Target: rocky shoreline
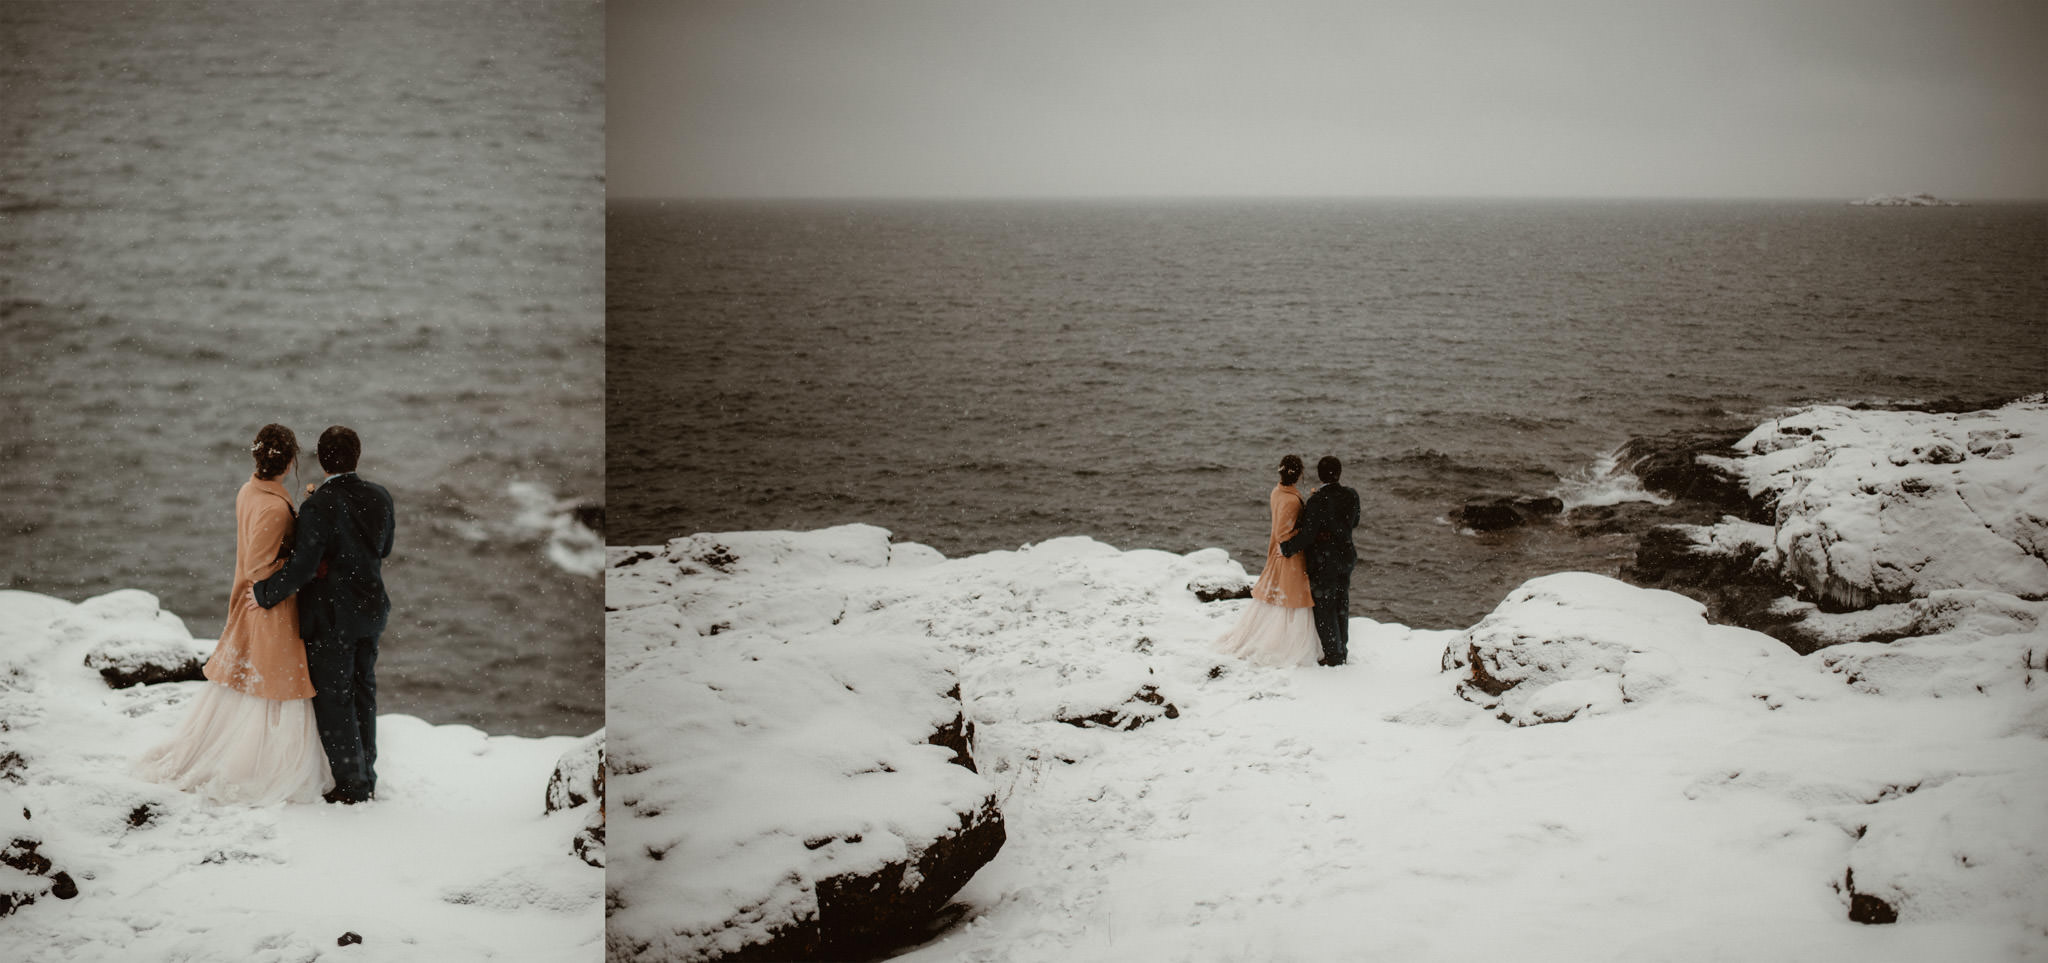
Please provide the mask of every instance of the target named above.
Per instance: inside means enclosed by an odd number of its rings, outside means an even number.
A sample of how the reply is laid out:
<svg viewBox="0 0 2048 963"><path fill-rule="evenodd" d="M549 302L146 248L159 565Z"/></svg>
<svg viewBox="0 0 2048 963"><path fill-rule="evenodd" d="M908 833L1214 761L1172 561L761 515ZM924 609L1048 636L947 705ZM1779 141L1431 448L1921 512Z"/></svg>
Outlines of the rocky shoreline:
<svg viewBox="0 0 2048 963"><path fill-rule="evenodd" d="M1470 629L1423 630L1353 618L1354 665L1334 670L1268 670L1216 656L1206 646L1242 608L1250 577L1226 552L1122 551L1082 537L952 559L864 524L817 531L704 534L608 551L607 608L612 710L623 722L610 777L627 810L607 889L607 957L623 961L813 958L908 951L908 960L1056 960L1104 953L1091 935L1113 930L1154 956L1214 949L1203 934L1287 933L1276 951L1310 955L1340 938L1392 957L1473 955L1510 938L1537 958L1583 957L1585 931L1686 931L1703 901L1764 922L1733 943L1765 957L1857 942L1832 926L1896 923L1861 959L1912 959L1930 952L2048 952L2048 829L2033 802L2048 788L2048 704L2042 703L2048 492L2048 403L2033 397L1984 410L1803 408L1749 429L1632 441L1618 460L1669 503L1558 512L1506 500L1518 523L1644 533L1622 580L1573 571L1528 580ZM1541 906L1477 943L1464 939L1458 906ZM1380 892L1386 918L1369 934L1332 928L1349 890ZM1515 882L1524 877L1569 881L1538 894Z"/></svg>

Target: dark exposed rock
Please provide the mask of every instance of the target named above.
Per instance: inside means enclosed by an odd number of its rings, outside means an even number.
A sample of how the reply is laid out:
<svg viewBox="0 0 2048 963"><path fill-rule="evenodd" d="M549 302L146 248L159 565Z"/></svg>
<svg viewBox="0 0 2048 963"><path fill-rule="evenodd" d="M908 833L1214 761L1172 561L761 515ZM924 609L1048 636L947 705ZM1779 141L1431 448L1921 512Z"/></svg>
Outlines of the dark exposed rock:
<svg viewBox="0 0 2048 963"><path fill-rule="evenodd" d="M1470 500L1451 512L1451 521L1460 527L1477 532L1497 531L1517 527L1560 514L1564 507L1561 499L1551 496L1512 497L1508 496L1495 496Z"/></svg>
<svg viewBox="0 0 2048 963"><path fill-rule="evenodd" d="M1894 924L1898 918L1897 908L1875 895L1855 892L1853 869L1845 873L1844 887L1850 898L1848 917L1851 921L1866 924Z"/></svg>
<svg viewBox="0 0 2048 963"><path fill-rule="evenodd" d="M974 724L964 715L964 707L952 720L939 727L926 739L927 743L945 747L954 752L953 762L978 773L972 754ZM961 697L957 683L948 691L948 696L956 701Z"/></svg>
<svg viewBox="0 0 2048 963"><path fill-rule="evenodd" d="M1498 531L1523 525L1523 517L1515 510L1512 499L1503 497L1483 500L1469 501L1452 512L1451 521L1459 527L1478 532Z"/></svg>
<svg viewBox="0 0 2048 963"><path fill-rule="evenodd" d="M927 936L927 924L979 868L994 857L1006 840L1004 823L991 794L974 813L962 814L958 826L935 840L916 855L914 878L909 863L895 861L871 873L840 875L819 880L816 885L817 915L776 931L769 940L714 959L722 963L779 960L835 960L871 958Z"/></svg>
<svg viewBox="0 0 2048 963"><path fill-rule="evenodd" d="M26 782L21 774L26 768L26 760L17 752L11 750L0 754L0 779L20 784ZM26 809L23 818L27 818Z"/></svg>
<svg viewBox="0 0 2048 963"><path fill-rule="evenodd" d="M363 942L363 938L357 933L351 931L343 933L337 940L337 946L344 946L360 944Z"/></svg>
<svg viewBox="0 0 2048 963"><path fill-rule="evenodd" d="M149 825L154 819L158 812L156 805L152 803L143 803L133 808L127 818L128 825L132 828L139 828Z"/></svg>
<svg viewBox="0 0 2048 963"><path fill-rule="evenodd" d="M85 658L84 664L100 674L110 688L118 689L171 682L203 681L205 658L189 645L170 640L152 640L147 642L117 641L97 645Z"/></svg>
<svg viewBox="0 0 2048 963"><path fill-rule="evenodd" d="M1706 503L1751 522L1771 523L1771 506L1753 501L1740 480L1724 468L1698 460L1700 455L1735 457L1734 443L1749 433L1747 428L1673 433L1632 438L1617 452L1619 464L1635 474L1645 488L1668 497Z"/></svg>
<svg viewBox="0 0 2048 963"><path fill-rule="evenodd" d="M1464 683L1491 696L1497 697L1502 695L1519 683L1500 679L1488 672L1485 659L1481 658L1478 645L1470 643L1463 662L1470 669Z"/></svg>
<svg viewBox="0 0 2048 963"><path fill-rule="evenodd" d="M54 869L52 861L38 851L42 843L39 839L18 836L0 851L0 863L15 868L30 877L41 877L50 880L47 886L37 883L21 883L0 888L0 917L5 917L37 901L44 893L61 900L72 899L78 895L78 887L68 872Z"/></svg>
<svg viewBox="0 0 2048 963"><path fill-rule="evenodd" d="M1191 581L1187 586L1190 591L1194 593L1198 600L1205 603L1225 600L1250 598L1253 583L1248 580L1232 578L1207 578Z"/></svg>
<svg viewBox="0 0 2048 963"><path fill-rule="evenodd" d="M656 557L656 553L642 550L636 551L613 564L614 568L622 568L631 566Z"/></svg>
<svg viewBox="0 0 2048 963"><path fill-rule="evenodd" d="M694 560L722 573L730 573L734 564L740 559L727 547L721 544L714 544L694 555Z"/></svg>
<svg viewBox="0 0 2048 963"><path fill-rule="evenodd" d="M930 940L955 894L1006 842L1006 829L996 794L990 791L977 802L955 812L955 825L925 840L906 840L910 853L877 867L863 859L864 871L817 877L811 885L816 909L767 934L765 939L721 953L722 945L708 947L704 959L726 963L774 960L836 960L877 958L899 948ZM953 750L952 763L974 772L974 724L966 715L957 682L944 693L954 709L953 718L932 728L924 742ZM805 851L826 851L839 844L860 844L863 836L855 832L819 835L802 839ZM733 919L758 918L761 907L737 907ZM623 959L647 951L645 945L626 949ZM836 865L830 859L812 864L829 873ZM624 760L614 759L611 764L624 767Z"/></svg>
<svg viewBox="0 0 2048 963"><path fill-rule="evenodd" d="M1661 506L1641 501L1626 501L1611 505L1590 505L1577 507L1563 517L1563 522L1576 536L1587 537L1632 533L1642 531L1662 516Z"/></svg>
<svg viewBox="0 0 2048 963"><path fill-rule="evenodd" d="M1776 570L1763 546L1732 553L1702 551L1682 526L1660 526L1645 533L1639 540L1635 559L1623 568L1620 576L1634 585L1678 592L1705 604L1709 621L1743 627L1771 635L1803 655L1832 643L1806 626L1803 612L1785 612L1774 607L1780 599L1798 596L1799 587Z"/></svg>
<svg viewBox="0 0 2048 963"><path fill-rule="evenodd" d="M39 839L17 837L4 849L0 849L0 862L34 876L47 876L52 868L52 862L37 851L42 843Z"/></svg>
<svg viewBox="0 0 2048 963"><path fill-rule="evenodd" d="M2001 408L2019 399L2018 397L1982 398L1966 398L1950 395L1939 399L1923 401L1891 402L1860 402L1847 406L1851 410L1864 411L1875 410L1898 411L1916 411L1937 414L1957 414Z"/></svg>
<svg viewBox="0 0 2048 963"><path fill-rule="evenodd" d="M1176 706L1166 701L1154 685L1146 684L1123 704L1086 715L1063 713L1058 716L1058 721L1081 728L1098 727L1127 731L1134 729L1160 718L1177 719L1180 713Z"/></svg>
<svg viewBox="0 0 2048 963"><path fill-rule="evenodd" d="M568 510L577 523L600 535L604 534L605 518L605 507L602 503L588 502L579 502Z"/></svg>

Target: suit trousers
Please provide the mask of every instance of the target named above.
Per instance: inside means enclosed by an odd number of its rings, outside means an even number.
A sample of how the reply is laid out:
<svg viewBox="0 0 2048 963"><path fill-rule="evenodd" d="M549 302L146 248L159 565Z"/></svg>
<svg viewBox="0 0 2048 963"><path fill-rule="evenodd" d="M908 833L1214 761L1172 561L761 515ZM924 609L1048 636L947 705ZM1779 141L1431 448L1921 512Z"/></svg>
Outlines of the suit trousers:
<svg viewBox="0 0 2048 963"><path fill-rule="evenodd" d="M1328 665L1342 665L1348 660L1348 586L1338 589L1319 590L1313 593L1313 620L1324 651L1323 662Z"/></svg>
<svg viewBox="0 0 2048 963"><path fill-rule="evenodd" d="M308 668L315 691L313 703L317 726L336 783L334 794L339 798L357 802L371 798L375 791L376 723L375 674L378 636L348 640L320 640L307 642Z"/></svg>

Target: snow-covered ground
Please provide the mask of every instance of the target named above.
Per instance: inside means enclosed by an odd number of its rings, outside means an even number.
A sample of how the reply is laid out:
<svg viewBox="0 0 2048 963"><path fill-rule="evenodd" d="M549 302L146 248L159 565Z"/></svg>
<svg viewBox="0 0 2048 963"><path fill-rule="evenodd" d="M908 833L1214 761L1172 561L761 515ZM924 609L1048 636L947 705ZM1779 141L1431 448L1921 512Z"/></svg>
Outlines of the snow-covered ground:
<svg viewBox="0 0 2048 963"><path fill-rule="evenodd" d="M31 593L0 591L0 844L27 839L49 864L39 875L0 865L0 894L26 895L35 901L0 919L0 961L556 961L596 958L601 951L603 872L569 852L590 811L585 807L544 814L550 775L578 739L493 736L463 725L433 726L408 715L379 717L379 800L367 805L218 806L132 776L128 766L143 750L169 735L202 683L188 682L110 689L83 661L94 649L144 648L185 632L147 593L129 590L75 604ZM77 896L62 900L50 891L59 872L77 886ZM362 942L338 945L351 932Z"/></svg>
<svg viewBox="0 0 2048 963"><path fill-rule="evenodd" d="M2048 606L2015 581L1976 586L1967 565L1930 566L1948 579L1921 601L1925 638L1837 646L1803 658L1761 633L1707 623L1693 600L1578 572L1532 579L1469 631L1424 631L1352 619L1351 666L1273 670L1219 657L1207 648L1248 602L1198 602L1192 588L1249 580L1224 552L1124 551L1081 537L947 561L865 525L811 532L705 535L612 552L607 588L614 628L629 620L647 647L839 649L918 663L942 652L977 730L975 755L1000 804L1008 842L958 895L965 921L903 957L914 961L1459 959L1806 960L2048 959L2048 628ZM1977 493L2009 483L2011 526L2039 537L2048 513L2026 480L2034 414L2014 409L1957 436L1962 453L1980 461L1942 483ZM692 920L758 912L757 896L702 862L654 870L696 897ZM1975 544L1976 532L1923 525L1894 504L1899 528L1873 527L1875 542L1907 538L1938 556ZM1782 524L1702 534L1738 545L1790 539L1817 514L1790 510ZM654 675L635 681L641 692L667 691L687 715L711 680ZM706 853L752 846L773 833L753 825L725 839L709 828L690 843ZM1861 460L1806 464L1808 491L1842 482ZM800 809L791 798L749 800L735 787L719 807ZM1860 421L1892 450L1906 428ZM613 878L614 895L631 901L647 881ZM1117 727L1073 724L1106 708ZM1957 467L1944 451L1917 464ZM697 732L706 747L737 732ZM800 800L829 814L833 798ZM635 776L613 769L620 793Z"/></svg>

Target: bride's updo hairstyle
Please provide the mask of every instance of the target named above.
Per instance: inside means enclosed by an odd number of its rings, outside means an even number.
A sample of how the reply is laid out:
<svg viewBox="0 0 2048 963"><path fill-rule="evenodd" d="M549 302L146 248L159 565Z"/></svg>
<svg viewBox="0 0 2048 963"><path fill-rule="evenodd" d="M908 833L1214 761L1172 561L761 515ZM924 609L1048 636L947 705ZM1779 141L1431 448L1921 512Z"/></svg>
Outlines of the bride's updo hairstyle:
<svg viewBox="0 0 2048 963"><path fill-rule="evenodd" d="M1280 483L1286 485L1293 485L1298 482L1304 472L1304 464L1299 456L1291 454L1284 457L1280 462L1279 469Z"/></svg>
<svg viewBox="0 0 2048 963"><path fill-rule="evenodd" d="M299 449L293 433L289 428L272 423L260 429L250 449L255 462L257 477L266 480L272 480L283 474L293 463L297 456Z"/></svg>

